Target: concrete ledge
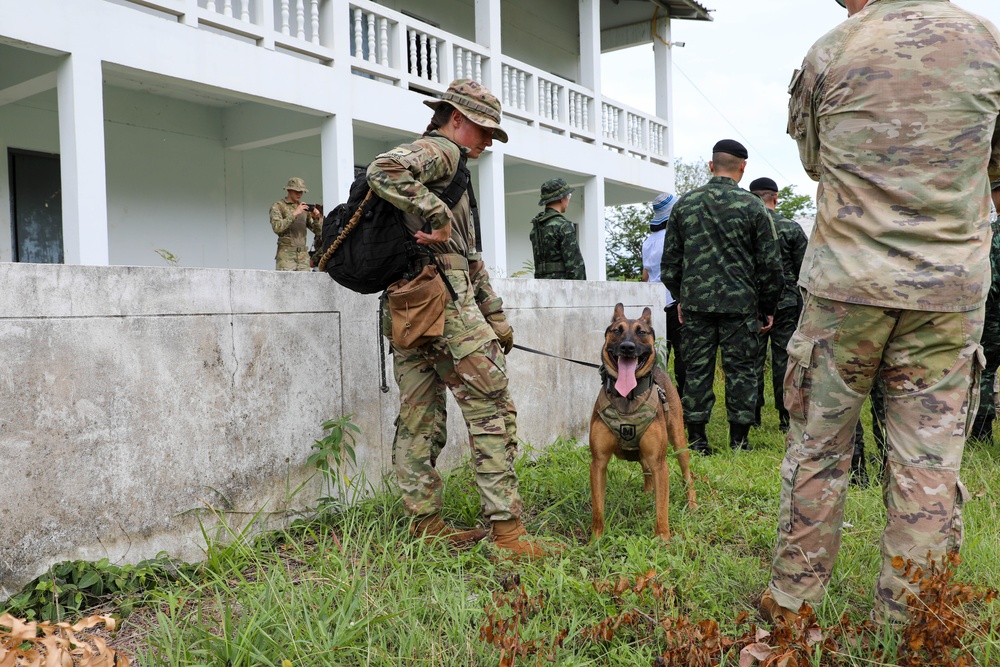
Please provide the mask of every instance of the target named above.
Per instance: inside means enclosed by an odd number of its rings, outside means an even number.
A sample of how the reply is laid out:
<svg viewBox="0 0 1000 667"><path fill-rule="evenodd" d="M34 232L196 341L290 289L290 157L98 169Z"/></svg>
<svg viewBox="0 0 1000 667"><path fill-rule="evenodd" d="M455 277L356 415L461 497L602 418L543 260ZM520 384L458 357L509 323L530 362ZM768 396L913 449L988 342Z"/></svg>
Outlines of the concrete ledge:
<svg viewBox="0 0 1000 667"><path fill-rule="evenodd" d="M296 496L289 494L313 472L305 464L323 420L351 413L362 434L358 444L359 468L371 482L388 473L398 400L388 359L389 393L379 391L376 297L358 295L338 287L326 275L231 270L0 264L0 460L4 461L0 491L0 600L57 561L77 558L135 562L163 551L192 561L202 554L201 525L216 526L210 506L238 527L263 508L265 523L286 521L290 512L310 505L322 492L315 478ZM615 303L622 300L631 316L648 304L662 329L663 287L633 283L496 280L518 343L559 355L595 362ZM507 358L521 439L541 448L559 437L585 437L599 381L595 370L516 350ZM467 461L466 429L453 402L443 466Z"/></svg>

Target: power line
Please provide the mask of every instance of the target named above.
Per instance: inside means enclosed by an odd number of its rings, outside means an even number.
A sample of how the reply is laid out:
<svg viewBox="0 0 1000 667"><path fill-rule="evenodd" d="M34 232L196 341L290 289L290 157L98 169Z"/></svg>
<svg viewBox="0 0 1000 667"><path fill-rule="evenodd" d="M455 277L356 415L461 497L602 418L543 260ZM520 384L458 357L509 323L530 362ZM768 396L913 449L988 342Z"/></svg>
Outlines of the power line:
<svg viewBox="0 0 1000 667"><path fill-rule="evenodd" d="M755 155L759 155L764 162L769 165L780 178L787 183L791 183L790 179L783 175L780 170L776 167L768 160L763 152L757 149L732 121L716 106L706 94L701 91L695 83L679 66L675 61L673 65L705 100L733 129L754 151Z"/></svg>

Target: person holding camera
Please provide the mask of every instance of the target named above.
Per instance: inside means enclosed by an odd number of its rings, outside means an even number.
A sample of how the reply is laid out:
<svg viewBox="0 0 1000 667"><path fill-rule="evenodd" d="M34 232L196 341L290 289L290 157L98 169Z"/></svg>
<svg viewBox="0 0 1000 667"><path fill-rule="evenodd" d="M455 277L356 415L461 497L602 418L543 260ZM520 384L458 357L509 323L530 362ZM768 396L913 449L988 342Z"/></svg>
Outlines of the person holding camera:
<svg viewBox="0 0 1000 667"><path fill-rule="evenodd" d="M287 197L273 204L270 210L270 222L273 230L278 236L276 257L276 271L310 271L309 247L306 239L308 227L318 238L322 233L322 214L319 206L302 202L303 193L308 192L303 179L296 177L291 177L286 184Z"/></svg>

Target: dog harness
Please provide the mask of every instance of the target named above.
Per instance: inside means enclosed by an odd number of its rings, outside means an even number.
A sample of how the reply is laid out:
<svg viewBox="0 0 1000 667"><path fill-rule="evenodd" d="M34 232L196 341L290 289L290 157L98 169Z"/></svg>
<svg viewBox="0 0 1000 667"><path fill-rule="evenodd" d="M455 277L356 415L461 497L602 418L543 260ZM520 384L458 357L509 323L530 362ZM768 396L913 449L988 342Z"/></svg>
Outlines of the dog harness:
<svg viewBox="0 0 1000 667"><path fill-rule="evenodd" d="M605 381L598 396L597 413L609 429L616 434L621 449L637 451L642 436L655 419L657 414L657 406L662 405L666 410L666 392L652 381L651 374L639 379L639 384L629 395L641 399L633 413L621 413L611 403L609 392L609 381Z"/></svg>

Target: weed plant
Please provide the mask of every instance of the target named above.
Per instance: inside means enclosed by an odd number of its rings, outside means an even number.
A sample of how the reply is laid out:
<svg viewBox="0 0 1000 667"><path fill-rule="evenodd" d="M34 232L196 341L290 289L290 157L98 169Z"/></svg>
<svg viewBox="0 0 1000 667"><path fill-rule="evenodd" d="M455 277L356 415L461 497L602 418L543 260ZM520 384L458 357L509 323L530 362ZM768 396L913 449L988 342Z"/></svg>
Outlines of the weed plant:
<svg viewBox="0 0 1000 667"><path fill-rule="evenodd" d="M375 494L275 533L210 543L199 577L158 588L125 623L141 629L141 641L134 650L135 664L178 667L197 664L216 667L344 665L358 666L669 665L740 665L736 636L755 640L756 604L767 583L775 533L784 440L769 403L761 428L751 431L752 452L729 451L721 376L715 386L719 398L708 432L715 455L691 457L699 508L688 511L678 467L671 461L670 520L672 539L666 544L655 538L653 499L643 494L639 464L614 461L608 471L605 536L590 543L589 453L585 443L562 439L537 452L527 445L516 464L529 532L565 545L562 553L536 562L508 562L487 540L468 551L451 551L442 543L411 539L399 498L390 482ZM808 658L780 662L772 655L772 665L1000 665L999 612L989 596L968 595L962 610L969 629L944 657L932 657L917 646L912 661L896 663L899 646L914 640L901 629L867 625L880 560L879 539L885 520L879 485L849 490L842 547L827 597L810 618L811 628L853 628L839 642L807 645ZM965 508L966 540L953 581L994 588L1000 585L997 448L968 447L963 478L972 495ZM461 526L481 521L472 469L466 464L446 476L444 518ZM580 420L589 418L589 406L580 405ZM791 647L798 639L789 634L782 640Z"/></svg>

